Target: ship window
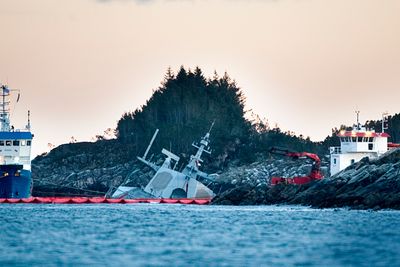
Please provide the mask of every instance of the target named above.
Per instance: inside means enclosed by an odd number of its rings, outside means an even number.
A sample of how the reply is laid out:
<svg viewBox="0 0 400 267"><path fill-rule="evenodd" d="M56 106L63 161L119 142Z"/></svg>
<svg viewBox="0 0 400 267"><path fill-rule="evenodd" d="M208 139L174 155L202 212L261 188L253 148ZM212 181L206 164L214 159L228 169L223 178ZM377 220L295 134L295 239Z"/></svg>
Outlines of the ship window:
<svg viewBox="0 0 400 267"><path fill-rule="evenodd" d="M357 140L357 138L356 137L352 137L352 142L356 142Z"/></svg>
<svg viewBox="0 0 400 267"><path fill-rule="evenodd" d="M19 146L20 141L18 140L14 140L13 142L13 146Z"/></svg>
<svg viewBox="0 0 400 267"><path fill-rule="evenodd" d="M26 145L26 141L25 140L21 140L20 143L21 146L25 146Z"/></svg>
<svg viewBox="0 0 400 267"><path fill-rule="evenodd" d="M31 140L27 140L27 146L31 146Z"/></svg>
<svg viewBox="0 0 400 267"><path fill-rule="evenodd" d="M362 142L363 137L362 139L362 137L358 137L358 142Z"/></svg>
<svg viewBox="0 0 400 267"><path fill-rule="evenodd" d="M0 146L4 146L5 145L4 141L0 141Z"/></svg>
<svg viewBox="0 0 400 267"><path fill-rule="evenodd" d="M334 165L335 164L337 163L337 159L335 157L333 160Z"/></svg>
<svg viewBox="0 0 400 267"><path fill-rule="evenodd" d="M5 146L11 146L12 142L11 140L6 140L5 144L7 145Z"/></svg>
<svg viewBox="0 0 400 267"><path fill-rule="evenodd" d="M373 142L374 137L373 139L373 137L369 137L369 142Z"/></svg>
<svg viewBox="0 0 400 267"><path fill-rule="evenodd" d="M369 144L368 145L368 150L373 150L373 144L371 143Z"/></svg>
<svg viewBox="0 0 400 267"><path fill-rule="evenodd" d="M354 164L355 163L355 159L351 159L351 164Z"/></svg>

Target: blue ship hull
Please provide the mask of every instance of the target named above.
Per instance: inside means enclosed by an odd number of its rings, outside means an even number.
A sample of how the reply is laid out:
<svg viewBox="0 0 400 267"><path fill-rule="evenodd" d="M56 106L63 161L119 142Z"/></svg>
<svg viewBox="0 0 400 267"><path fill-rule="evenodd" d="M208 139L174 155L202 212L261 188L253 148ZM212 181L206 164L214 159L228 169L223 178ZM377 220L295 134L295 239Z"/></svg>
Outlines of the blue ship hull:
<svg viewBox="0 0 400 267"><path fill-rule="evenodd" d="M22 169L23 165L0 165L0 198L28 198L31 196L32 188L32 182L31 171L25 170Z"/></svg>

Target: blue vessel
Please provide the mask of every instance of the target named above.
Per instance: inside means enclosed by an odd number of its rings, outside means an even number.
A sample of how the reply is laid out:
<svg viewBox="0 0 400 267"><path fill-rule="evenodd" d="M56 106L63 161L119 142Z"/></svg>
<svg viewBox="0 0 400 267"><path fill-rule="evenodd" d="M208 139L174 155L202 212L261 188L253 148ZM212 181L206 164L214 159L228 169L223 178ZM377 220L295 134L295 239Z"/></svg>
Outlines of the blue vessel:
<svg viewBox="0 0 400 267"><path fill-rule="evenodd" d="M30 127L29 110L28 113L28 123L24 129L15 129L10 123L10 106L12 99L13 93L17 93L16 102L18 102L20 97L19 90L11 89L8 86L0 84L0 198L27 198L31 196L32 188L31 163L31 147L33 135L30 131Z"/></svg>

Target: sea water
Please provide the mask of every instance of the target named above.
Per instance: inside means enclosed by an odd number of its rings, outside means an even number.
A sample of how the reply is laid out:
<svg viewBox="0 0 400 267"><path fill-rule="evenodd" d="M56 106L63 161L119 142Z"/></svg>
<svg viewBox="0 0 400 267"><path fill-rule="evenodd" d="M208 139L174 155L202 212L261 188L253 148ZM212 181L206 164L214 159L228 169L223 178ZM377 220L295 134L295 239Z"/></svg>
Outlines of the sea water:
<svg viewBox="0 0 400 267"><path fill-rule="evenodd" d="M102 266L400 266L400 211L361 211L341 209L314 209L297 206L214 206L150 204L89 204L85 205L63 204L0 204L0 266L85 266L89 265Z"/></svg>

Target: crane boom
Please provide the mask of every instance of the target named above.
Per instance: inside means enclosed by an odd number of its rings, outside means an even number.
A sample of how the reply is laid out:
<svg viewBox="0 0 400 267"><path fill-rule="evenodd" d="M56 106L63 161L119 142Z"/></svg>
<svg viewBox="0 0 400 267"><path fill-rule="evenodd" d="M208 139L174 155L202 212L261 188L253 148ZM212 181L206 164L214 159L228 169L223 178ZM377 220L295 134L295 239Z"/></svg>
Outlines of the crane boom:
<svg viewBox="0 0 400 267"><path fill-rule="evenodd" d="M272 154L275 154L289 157L295 159L310 159L314 162L310 173L308 176L294 177L293 178L273 177L271 179L271 185L275 185L280 183L289 184L304 184L310 182L314 180L319 180L324 178L320 169L321 161L318 155L312 153L306 152L297 152L291 151L286 148L273 147L268 151Z"/></svg>

